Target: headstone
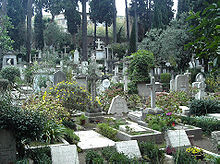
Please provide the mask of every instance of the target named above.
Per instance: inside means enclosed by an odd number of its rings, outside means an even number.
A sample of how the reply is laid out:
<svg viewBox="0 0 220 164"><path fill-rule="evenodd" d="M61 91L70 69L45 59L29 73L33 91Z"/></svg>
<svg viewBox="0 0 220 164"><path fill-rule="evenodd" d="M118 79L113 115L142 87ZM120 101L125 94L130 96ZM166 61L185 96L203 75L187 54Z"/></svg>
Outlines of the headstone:
<svg viewBox="0 0 220 164"><path fill-rule="evenodd" d="M96 42L98 47L97 48L96 50L102 50L101 45L102 44L104 43L99 39L96 41L94 42Z"/></svg>
<svg viewBox="0 0 220 164"><path fill-rule="evenodd" d="M10 54L6 55L4 55L3 58L3 63L2 68L4 68L6 66L17 66L17 60L16 55Z"/></svg>
<svg viewBox="0 0 220 164"><path fill-rule="evenodd" d="M150 88L151 92L151 108L155 108L156 106L155 107L156 100L156 96L155 83L155 79L152 75L151 79L151 83L149 84L147 84L147 88Z"/></svg>
<svg viewBox="0 0 220 164"><path fill-rule="evenodd" d="M81 64L81 68L82 72L83 75L87 74L88 70L88 62L87 61L83 61Z"/></svg>
<svg viewBox="0 0 220 164"><path fill-rule="evenodd" d="M105 90L109 88L110 84L110 81L108 79L104 79L102 83L102 87L103 86Z"/></svg>
<svg viewBox="0 0 220 164"><path fill-rule="evenodd" d="M218 151L218 150L217 146L220 145L220 131L213 131L211 134L211 139L213 147L213 150Z"/></svg>
<svg viewBox="0 0 220 164"><path fill-rule="evenodd" d="M76 76L76 81L79 86L85 89L87 89L87 81L86 76Z"/></svg>
<svg viewBox="0 0 220 164"><path fill-rule="evenodd" d="M16 162L16 143L15 138L14 138L12 133L11 132L7 130L1 129L0 132L0 164L3 164L14 163L15 160Z"/></svg>
<svg viewBox="0 0 220 164"><path fill-rule="evenodd" d="M199 89L198 90L198 93L195 94L195 99L198 99L199 100L203 98L203 96L204 98L206 94L205 91L206 86L205 82L205 79L202 73L198 73L196 76L196 82L192 83L192 87L195 88Z"/></svg>
<svg viewBox="0 0 220 164"><path fill-rule="evenodd" d="M174 148L183 147L190 147L191 145L191 144L187 135L185 131L186 130L180 129L182 130L169 130L165 133L167 133L165 139L166 137L167 146L170 146Z"/></svg>
<svg viewBox="0 0 220 164"><path fill-rule="evenodd" d="M51 147L52 164L79 164L78 154L76 145L68 145L66 146L55 146Z"/></svg>
<svg viewBox="0 0 220 164"><path fill-rule="evenodd" d="M79 147L83 150L93 149L102 148L110 146L110 147L115 145L115 142L105 137L104 137L100 134L92 130L88 130L90 131L78 131L74 133L80 138L80 142L78 143L78 147Z"/></svg>
<svg viewBox="0 0 220 164"><path fill-rule="evenodd" d="M188 92L189 90L189 82L188 75L177 75L175 79L175 91L183 91Z"/></svg>
<svg viewBox="0 0 220 164"><path fill-rule="evenodd" d="M54 76L54 85L56 85L61 82L64 81L66 81L66 77L65 73L61 72L63 71L59 71L55 73Z"/></svg>
<svg viewBox="0 0 220 164"><path fill-rule="evenodd" d="M170 90L173 91L175 90L175 79L171 79L173 80L170 80Z"/></svg>
<svg viewBox="0 0 220 164"><path fill-rule="evenodd" d="M113 98L109 109L108 112L108 114L111 114L122 115L123 113L127 113L128 111L127 103L125 99L118 95L117 96Z"/></svg>
<svg viewBox="0 0 220 164"><path fill-rule="evenodd" d="M131 141L126 141L116 142L116 149L119 153L123 153L129 157L130 158L141 158L141 155L140 150L138 145L137 140L129 140Z"/></svg>
<svg viewBox="0 0 220 164"><path fill-rule="evenodd" d="M74 64L79 64L79 51L76 49L74 52Z"/></svg>

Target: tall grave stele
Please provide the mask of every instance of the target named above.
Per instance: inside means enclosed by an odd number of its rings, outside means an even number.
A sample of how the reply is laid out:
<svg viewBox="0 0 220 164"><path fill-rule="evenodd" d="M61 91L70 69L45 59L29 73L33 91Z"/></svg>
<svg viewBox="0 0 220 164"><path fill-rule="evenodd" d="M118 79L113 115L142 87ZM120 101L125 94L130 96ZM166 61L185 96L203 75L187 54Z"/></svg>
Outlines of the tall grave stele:
<svg viewBox="0 0 220 164"><path fill-rule="evenodd" d="M192 83L192 87L194 88L194 87L198 89L198 93L196 93L195 98L196 99L200 100L201 99L206 95L205 90L206 86L205 81L205 79L202 73L198 73L196 76L196 82Z"/></svg>

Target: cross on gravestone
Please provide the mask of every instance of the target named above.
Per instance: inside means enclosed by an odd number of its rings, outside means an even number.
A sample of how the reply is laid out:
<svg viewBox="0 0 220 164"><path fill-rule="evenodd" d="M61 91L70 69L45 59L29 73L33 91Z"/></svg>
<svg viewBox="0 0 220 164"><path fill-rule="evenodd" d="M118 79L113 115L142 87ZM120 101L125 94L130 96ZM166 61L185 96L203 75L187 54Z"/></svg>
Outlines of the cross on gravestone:
<svg viewBox="0 0 220 164"><path fill-rule="evenodd" d="M154 76L152 76L151 79L151 83L150 84L146 84L148 89L149 87L151 90L151 108L155 108L156 106L155 105L156 95L155 91L156 93L155 80Z"/></svg>
<svg viewBox="0 0 220 164"><path fill-rule="evenodd" d="M101 49L101 45L103 42L99 39L96 41L94 42L98 44L97 50L103 50Z"/></svg>

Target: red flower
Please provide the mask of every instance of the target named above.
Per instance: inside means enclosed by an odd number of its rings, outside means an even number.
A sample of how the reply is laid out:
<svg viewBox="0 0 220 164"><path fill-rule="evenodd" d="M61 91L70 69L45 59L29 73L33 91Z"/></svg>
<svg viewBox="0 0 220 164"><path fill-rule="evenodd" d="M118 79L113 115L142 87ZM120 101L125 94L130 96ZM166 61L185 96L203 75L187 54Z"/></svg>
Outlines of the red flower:
<svg viewBox="0 0 220 164"><path fill-rule="evenodd" d="M172 126L175 127L175 122L174 123L173 121Z"/></svg>

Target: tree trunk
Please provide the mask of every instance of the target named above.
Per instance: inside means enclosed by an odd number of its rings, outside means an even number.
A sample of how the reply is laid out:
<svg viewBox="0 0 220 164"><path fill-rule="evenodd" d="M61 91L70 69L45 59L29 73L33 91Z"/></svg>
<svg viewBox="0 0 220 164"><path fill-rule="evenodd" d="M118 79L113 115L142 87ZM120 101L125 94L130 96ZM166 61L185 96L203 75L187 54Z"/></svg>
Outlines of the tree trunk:
<svg viewBox="0 0 220 164"><path fill-rule="evenodd" d="M128 13L127 0L125 0L126 14L126 18L127 32L127 40L129 41L130 36L129 35L130 32L129 23Z"/></svg>
<svg viewBox="0 0 220 164"><path fill-rule="evenodd" d="M117 9L116 11L116 9L115 0L113 0L113 6L114 10L113 17L113 38L115 44L117 42L117 38L116 25Z"/></svg>
<svg viewBox="0 0 220 164"><path fill-rule="evenodd" d="M2 0L2 13L3 15L7 15L7 6L8 0Z"/></svg>
<svg viewBox="0 0 220 164"><path fill-rule="evenodd" d="M32 6L33 2L32 0L28 0L27 3L27 33L26 48L27 49L26 56L26 62L29 63L30 63L31 55L31 40L32 36L30 35L32 35L31 30L31 26L32 10Z"/></svg>
<svg viewBox="0 0 220 164"><path fill-rule="evenodd" d="M96 43L96 36L97 38L96 34L97 30L97 25L95 21L94 26L94 39L93 48L95 51Z"/></svg>
<svg viewBox="0 0 220 164"><path fill-rule="evenodd" d="M87 49L87 45L88 47L87 42L87 17L86 8L86 4L87 0L82 0L82 61L86 61L88 60Z"/></svg>
<svg viewBox="0 0 220 164"><path fill-rule="evenodd" d="M136 46L137 48L138 36L138 25L137 18L138 20L137 13L137 0L134 0L134 18L135 28L135 32L136 44L135 42Z"/></svg>
<svg viewBox="0 0 220 164"><path fill-rule="evenodd" d="M105 22L106 26L106 45L110 44L109 43L108 30L108 25L107 21Z"/></svg>

